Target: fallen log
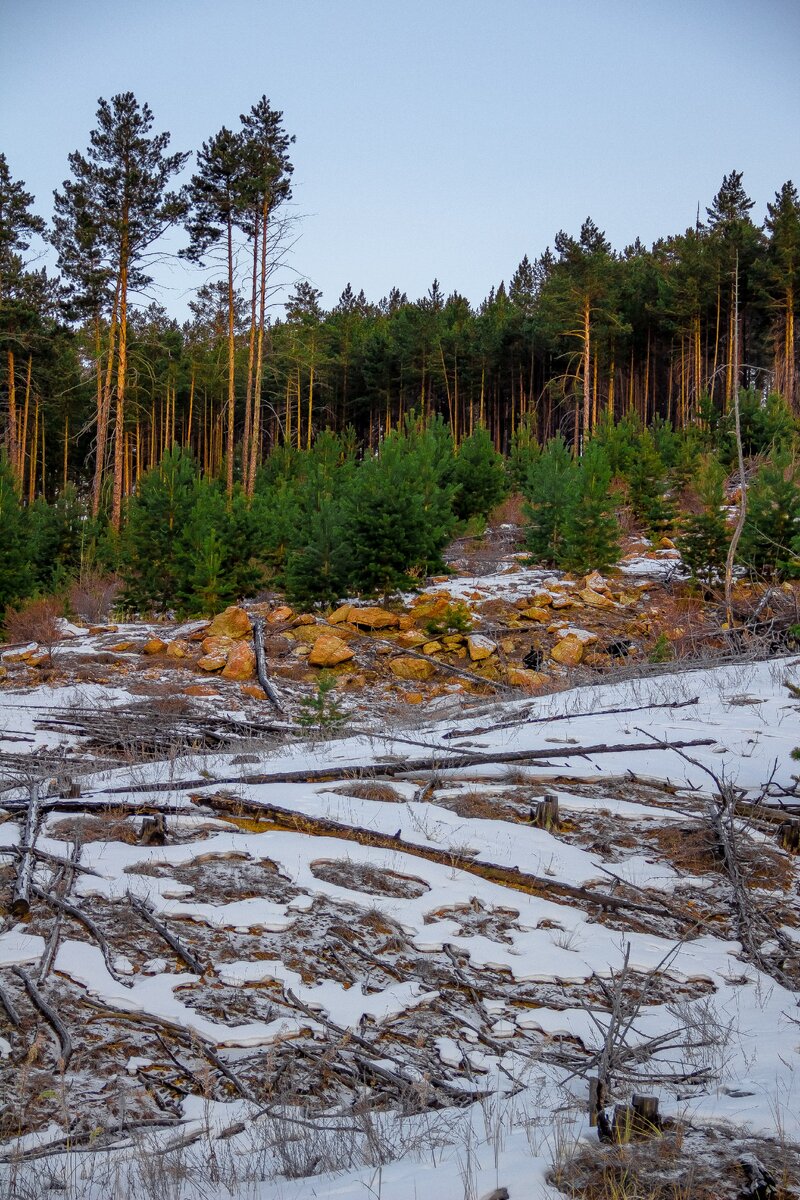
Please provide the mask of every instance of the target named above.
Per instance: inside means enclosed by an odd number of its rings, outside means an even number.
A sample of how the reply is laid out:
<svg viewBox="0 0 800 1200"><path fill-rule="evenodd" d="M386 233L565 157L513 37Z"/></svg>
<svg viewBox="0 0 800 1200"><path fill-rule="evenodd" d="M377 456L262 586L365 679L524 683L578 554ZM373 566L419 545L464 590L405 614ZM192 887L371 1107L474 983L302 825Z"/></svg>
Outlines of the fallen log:
<svg viewBox="0 0 800 1200"><path fill-rule="evenodd" d="M72 918L84 926L96 940L101 950L109 974L119 983L127 987L132 987L132 983L124 979L116 970L113 965L110 948L107 940L93 919L76 906L65 900L47 892L35 885L33 890L36 895L47 904L53 907L58 911Z"/></svg>
<svg viewBox="0 0 800 1200"><path fill-rule="evenodd" d="M26 916L30 910L30 893L33 874L34 857L33 851L37 835L40 818L39 797L41 783L37 780L30 783L26 815L20 846L20 859L10 907L11 914L18 918Z"/></svg>
<svg viewBox="0 0 800 1200"><path fill-rule="evenodd" d="M345 781L357 779L370 780L474 766L531 762L538 763L575 757L588 757L613 753L632 753L669 750L715 745L715 739L706 738L672 742L654 741L610 745L602 744L504 752L491 752L482 754L462 752L444 760L437 755L418 759L402 758L390 763L340 764L324 768L223 777L213 780L213 785L267 784L271 783ZM105 789L103 795L186 791L210 786L207 778L196 778L191 780L152 782Z"/></svg>
<svg viewBox="0 0 800 1200"><path fill-rule="evenodd" d="M62 1068L66 1069L73 1052L73 1045L71 1036L67 1028L53 1008L44 998L26 972L21 967L12 967L13 971L23 983L27 993L32 1002L54 1031L58 1039L61 1051Z"/></svg>
<svg viewBox="0 0 800 1200"><path fill-rule="evenodd" d="M269 678L267 671L266 654L264 639L264 622L262 617L254 617L253 622L253 630L254 648L258 681L263 690L277 712L283 714L285 710L278 690Z"/></svg>
<svg viewBox="0 0 800 1200"><path fill-rule="evenodd" d="M672 710L699 704L699 697L694 697L690 700L596 710L582 713L541 716L528 716L486 726L474 727L468 730L452 730L444 733L441 739L446 740L474 736L481 736L487 733L529 724L540 724L564 721L572 722L577 719L609 715L617 715L661 709Z"/></svg>
<svg viewBox="0 0 800 1200"><path fill-rule="evenodd" d="M148 906L128 891L127 898L131 906L143 919L147 921L178 956L195 974L202 976L206 969L199 961L170 931L162 922L158 920Z"/></svg>
<svg viewBox="0 0 800 1200"><path fill-rule="evenodd" d="M568 896L602 908L625 908L661 918L668 916L692 926L695 921L675 914L665 907L658 908L615 895L608 894L521 871L518 866L508 867L497 863L477 861L456 850L442 850L405 841L401 836L385 834L321 817L313 816L271 804L261 804L235 796L190 796L195 803L209 807L234 819L244 817L263 821L265 828L304 833L313 836L333 837L360 844L397 851L466 872L523 892L540 895L554 894Z"/></svg>

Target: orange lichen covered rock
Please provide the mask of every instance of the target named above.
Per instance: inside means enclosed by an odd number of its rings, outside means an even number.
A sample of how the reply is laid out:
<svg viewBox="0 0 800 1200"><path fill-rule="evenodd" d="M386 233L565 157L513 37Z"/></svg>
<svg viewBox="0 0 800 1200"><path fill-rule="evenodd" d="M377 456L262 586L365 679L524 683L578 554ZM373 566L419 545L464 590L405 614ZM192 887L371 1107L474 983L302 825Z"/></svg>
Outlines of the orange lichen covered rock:
<svg viewBox="0 0 800 1200"><path fill-rule="evenodd" d="M155 655L164 653L167 649L168 643L157 637L152 637L146 641L142 649L142 653L146 655Z"/></svg>
<svg viewBox="0 0 800 1200"><path fill-rule="evenodd" d="M584 642L573 634L569 634L556 643L551 652L552 659L562 665L572 667L579 665L582 660L584 652Z"/></svg>
<svg viewBox="0 0 800 1200"><path fill-rule="evenodd" d="M190 648L188 642L182 639L174 639L168 644L166 652L167 656L174 659L182 659L188 657L190 652Z"/></svg>
<svg viewBox="0 0 800 1200"><path fill-rule="evenodd" d="M316 639L308 656L309 665L325 668L333 667L350 660L355 656L354 650L344 641L335 635L323 632L322 636Z"/></svg>
<svg viewBox="0 0 800 1200"><path fill-rule="evenodd" d="M507 681L512 686L519 687L529 691L535 691L540 690L547 685L550 681L549 677L545 674L524 668L509 668L507 675Z"/></svg>
<svg viewBox="0 0 800 1200"><path fill-rule="evenodd" d="M253 649L248 642L239 641L233 646L228 654L227 661L221 674L224 678L237 681L244 681L252 678L255 672L255 655Z"/></svg>
<svg viewBox="0 0 800 1200"><path fill-rule="evenodd" d="M474 662L487 659L496 653L496 643L484 635L477 634L469 636L466 640L470 658Z"/></svg>
<svg viewBox="0 0 800 1200"><path fill-rule="evenodd" d="M245 610L237 606L230 606L223 612L215 616L206 631L206 636L221 636L236 640L243 638L250 634L252 628L249 616Z"/></svg>
<svg viewBox="0 0 800 1200"><path fill-rule="evenodd" d="M204 655L198 659L197 664L198 668L204 671L211 672L221 670L226 665L227 659L227 655L223 653L210 653Z"/></svg>
<svg viewBox="0 0 800 1200"><path fill-rule="evenodd" d="M370 629L378 629L399 627L399 615L379 607L368 607L358 608L354 606L348 610L347 620L353 625Z"/></svg>
<svg viewBox="0 0 800 1200"><path fill-rule="evenodd" d="M436 666L433 662L410 656L399 656L392 659L388 664L391 671L396 677L403 679L424 681L430 679L435 674Z"/></svg>

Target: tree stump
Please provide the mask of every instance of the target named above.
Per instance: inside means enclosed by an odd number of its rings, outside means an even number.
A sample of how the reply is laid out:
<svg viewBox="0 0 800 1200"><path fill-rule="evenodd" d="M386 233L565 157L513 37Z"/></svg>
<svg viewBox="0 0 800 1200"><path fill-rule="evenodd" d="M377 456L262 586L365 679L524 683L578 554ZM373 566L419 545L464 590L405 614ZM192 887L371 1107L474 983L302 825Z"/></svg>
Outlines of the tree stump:
<svg viewBox="0 0 800 1200"><path fill-rule="evenodd" d="M782 823L778 828L777 840L780 847L792 854L800 853L800 820L794 820L790 819Z"/></svg>
<svg viewBox="0 0 800 1200"><path fill-rule="evenodd" d="M634 1094L631 1105L615 1105L612 1124L613 1140L619 1144L623 1144L635 1139L647 1138L661 1130L661 1122L658 1111L658 1098Z"/></svg>
<svg viewBox="0 0 800 1200"><path fill-rule="evenodd" d="M559 828L559 803L557 794L545 793L542 799L532 812L532 823L537 827L550 831Z"/></svg>
<svg viewBox="0 0 800 1200"><path fill-rule="evenodd" d="M166 840L166 820L164 815L159 813L152 816L148 816L143 819L138 840L141 845L163 845Z"/></svg>

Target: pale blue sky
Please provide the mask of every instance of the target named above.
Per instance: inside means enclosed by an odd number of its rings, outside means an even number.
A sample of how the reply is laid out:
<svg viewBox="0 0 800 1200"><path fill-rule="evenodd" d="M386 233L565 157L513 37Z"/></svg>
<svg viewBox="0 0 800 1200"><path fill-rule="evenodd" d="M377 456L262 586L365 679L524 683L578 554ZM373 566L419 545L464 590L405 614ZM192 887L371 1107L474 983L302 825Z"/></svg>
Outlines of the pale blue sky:
<svg viewBox="0 0 800 1200"><path fill-rule="evenodd" d="M617 247L683 230L710 201L726 171L741 169L758 218L787 177L800 184L800 0L456 0L127 0L0 0L0 29L5 48L0 76L0 144L15 177L25 179L43 215L50 215L52 190L65 178L67 152L86 146L99 97L130 89L155 110L156 128L172 131L174 148L193 149L266 93L295 136L295 212L303 215L292 266L323 290L325 304L332 305L348 280L376 300L395 284L416 299L437 275L446 293L456 288L476 303L527 254L537 256L562 227L574 233L589 213ZM173 288L161 301L183 316L190 281L182 267L161 275Z"/></svg>

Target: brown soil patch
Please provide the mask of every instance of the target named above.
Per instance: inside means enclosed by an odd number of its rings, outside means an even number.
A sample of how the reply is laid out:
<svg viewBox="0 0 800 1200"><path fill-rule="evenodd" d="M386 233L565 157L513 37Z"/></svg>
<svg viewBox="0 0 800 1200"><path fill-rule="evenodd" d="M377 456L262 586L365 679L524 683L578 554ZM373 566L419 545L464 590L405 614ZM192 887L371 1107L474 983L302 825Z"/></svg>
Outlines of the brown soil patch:
<svg viewBox="0 0 800 1200"><path fill-rule="evenodd" d="M398 898L417 898L429 890L428 885L421 880L367 864L355 863L345 859L338 860L319 860L311 864L311 870L315 877L327 882L352 890Z"/></svg>

